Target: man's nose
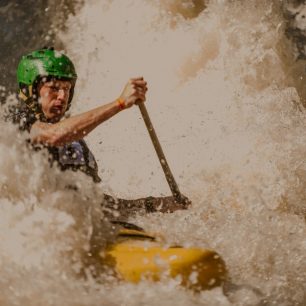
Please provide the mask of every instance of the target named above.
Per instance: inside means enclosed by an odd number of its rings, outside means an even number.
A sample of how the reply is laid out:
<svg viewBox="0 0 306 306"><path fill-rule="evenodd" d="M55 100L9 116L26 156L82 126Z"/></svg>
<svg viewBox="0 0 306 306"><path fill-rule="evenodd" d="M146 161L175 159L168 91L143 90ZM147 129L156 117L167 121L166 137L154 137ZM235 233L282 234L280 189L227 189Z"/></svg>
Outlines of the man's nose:
<svg viewBox="0 0 306 306"><path fill-rule="evenodd" d="M58 99L63 100L65 97L66 93L64 89L59 89L58 92Z"/></svg>

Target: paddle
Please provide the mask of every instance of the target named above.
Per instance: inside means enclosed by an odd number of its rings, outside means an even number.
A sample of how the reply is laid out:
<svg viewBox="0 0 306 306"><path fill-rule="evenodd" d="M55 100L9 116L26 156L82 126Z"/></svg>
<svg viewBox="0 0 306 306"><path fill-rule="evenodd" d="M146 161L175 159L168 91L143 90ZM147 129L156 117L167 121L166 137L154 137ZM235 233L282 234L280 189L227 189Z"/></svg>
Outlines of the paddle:
<svg viewBox="0 0 306 306"><path fill-rule="evenodd" d="M188 200L181 193L171 171L164 154L159 141L156 134L151 121L145 105L144 103L140 102L138 105L144 121L146 125L148 131L156 152L165 175L167 181L173 196L176 202L183 204L187 204Z"/></svg>

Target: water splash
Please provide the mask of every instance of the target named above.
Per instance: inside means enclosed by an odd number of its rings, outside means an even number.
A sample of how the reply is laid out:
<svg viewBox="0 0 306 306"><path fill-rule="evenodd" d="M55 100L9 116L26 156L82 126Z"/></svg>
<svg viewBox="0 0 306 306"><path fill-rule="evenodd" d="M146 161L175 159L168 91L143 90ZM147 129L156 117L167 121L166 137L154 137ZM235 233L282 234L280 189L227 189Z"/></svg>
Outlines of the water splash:
<svg viewBox="0 0 306 306"><path fill-rule="evenodd" d="M82 181L84 198L63 187L70 179L70 174L58 180L55 169L46 176L48 166L41 156L29 159L21 146L11 146L15 132L1 133L2 152L10 153L1 157L1 187L2 215L3 232L19 239L20 253L12 254L17 245L10 247L12 239L4 238L2 262L8 267L2 281L4 305L11 302L20 303L21 293L31 297L34 305L47 301L67 305L107 303L133 305L257 305L262 304L301 305L305 303L305 187L305 114L298 80L302 70L292 58L284 32L284 19L279 1L208 1L104 1L86 2L77 14L68 18L65 31L58 33L67 50L76 62L79 78L72 112L76 113L115 99L128 78L137 75L144 75L150 85L147 106L169 162L183 192L193 200L193 206L190 210L169 215L138 216L131 221L150 230L164 233L169 244L174 243L213 248L221 254L227 263L235 289L227 299L219 289L195 296L169 281L154 285L145 282L137 286L125 284L109 283L98 284L94 281L83 281L73 276L73 266L68 263L71 257L62 255L73 252L82 267L83 248L88 246L96 212L95 208L102 191L83 182L84 178L73 176L73 180ZM169 192L137 109L134 108L119 115L96 130L87 138L98 159L104 182L103 188L118 195L131 198ZM34 273L38 274L36 286L21 284ZM45 295L38 295L42 288L50 288ZM46 260L42 249L53 256ZM33 235L37 244L29 243ZM57 293L50 298L51 288ZM28 182L28 174L31 169L32 176ZM92 201L93 210L87 206ZM55 270L46 269L50 264Z"/></svg>

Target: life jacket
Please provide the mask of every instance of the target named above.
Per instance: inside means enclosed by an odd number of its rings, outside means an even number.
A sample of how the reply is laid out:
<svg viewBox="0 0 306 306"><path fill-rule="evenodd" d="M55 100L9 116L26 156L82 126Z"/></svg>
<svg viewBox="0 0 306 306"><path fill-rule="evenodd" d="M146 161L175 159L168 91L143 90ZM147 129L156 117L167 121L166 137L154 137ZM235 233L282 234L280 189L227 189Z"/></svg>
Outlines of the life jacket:
<svg viewBox="0 0 306 306"><path fill-rule="evenodd" d="M62 171L69 170L77 171L81 171L93 178L94 182L100 182L101 180L98 174L98 167L94 156L83 139L71 143L60 147L47 147L50 154L51 159L50 160L52 164L56 161L58 165Z"/></svg>

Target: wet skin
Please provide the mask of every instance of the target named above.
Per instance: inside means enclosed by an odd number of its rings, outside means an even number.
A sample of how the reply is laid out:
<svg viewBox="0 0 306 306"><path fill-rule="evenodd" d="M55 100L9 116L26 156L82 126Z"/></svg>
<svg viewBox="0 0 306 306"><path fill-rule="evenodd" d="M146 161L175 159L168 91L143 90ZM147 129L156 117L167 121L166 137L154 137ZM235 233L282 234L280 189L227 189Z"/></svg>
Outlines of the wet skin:
<svg viewBox="0 0 306 306"><path fill-rule="evenodd" d="M41 83L38 90L40 98L39 99L40 104L41 102L41 107L44 114L47 119L53 122L58 122L62 118L65 113L67 109L70 94L71 84L69 81L57 80L50 80L52 81Z"/></svg>

